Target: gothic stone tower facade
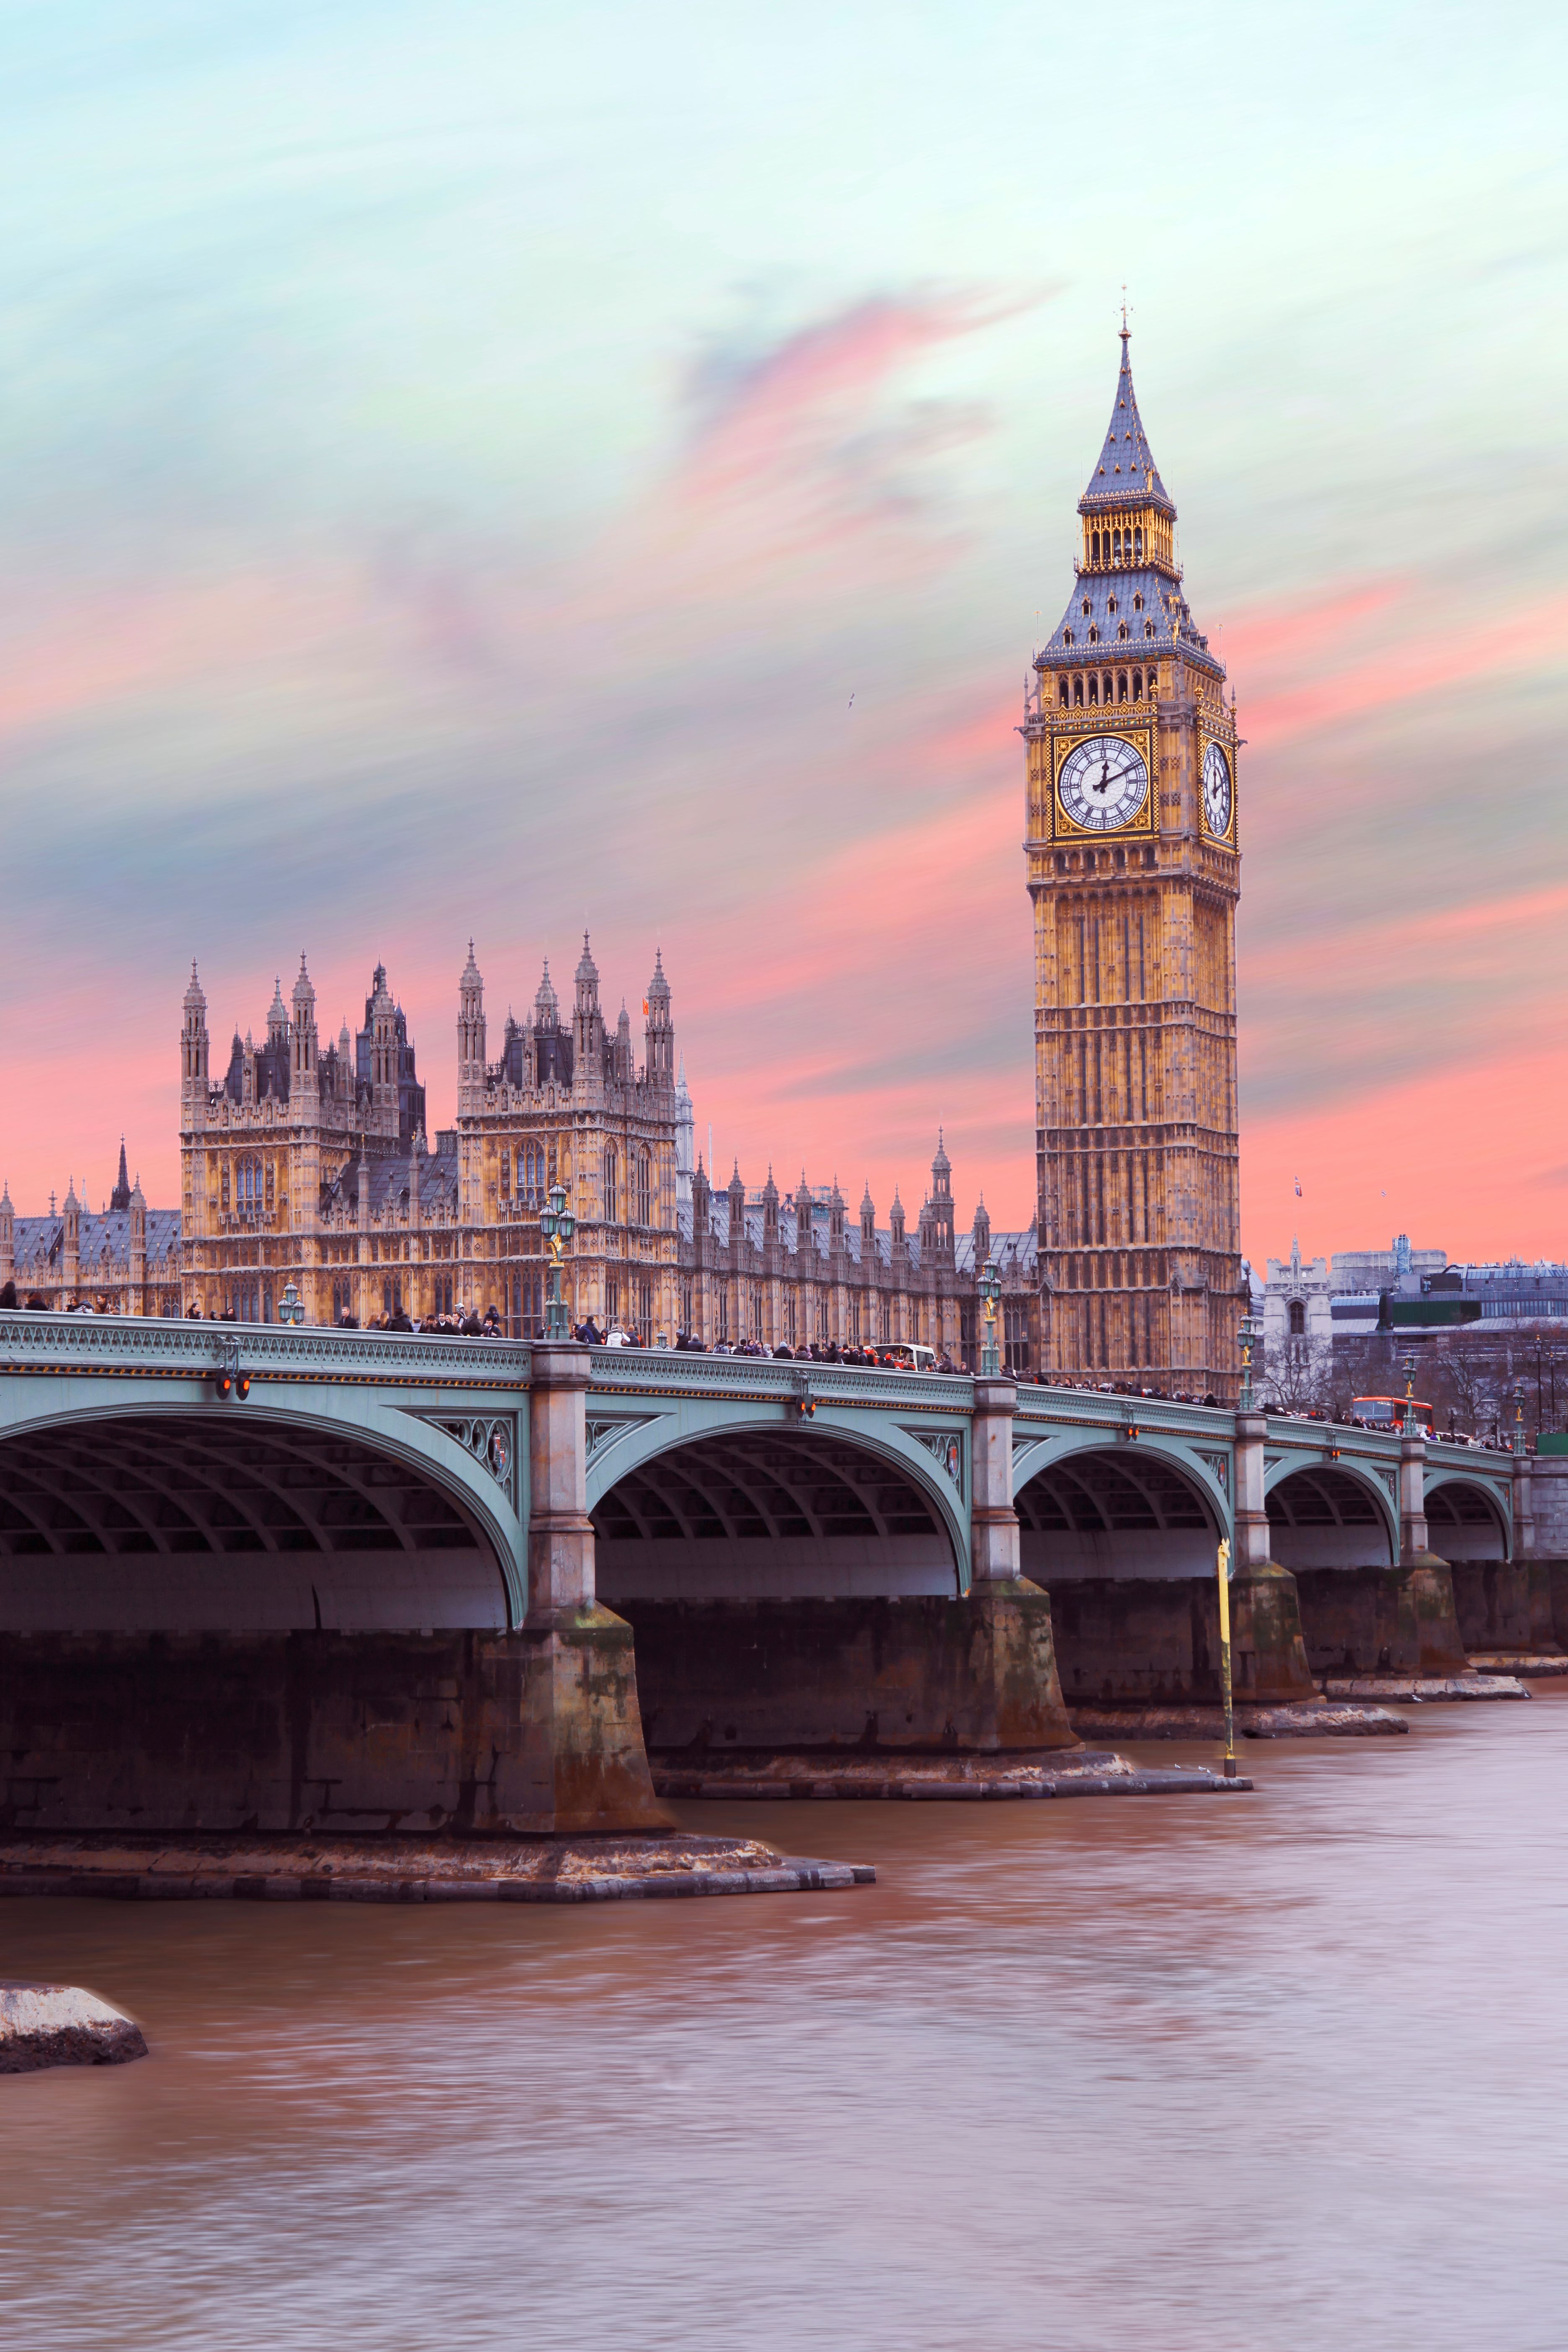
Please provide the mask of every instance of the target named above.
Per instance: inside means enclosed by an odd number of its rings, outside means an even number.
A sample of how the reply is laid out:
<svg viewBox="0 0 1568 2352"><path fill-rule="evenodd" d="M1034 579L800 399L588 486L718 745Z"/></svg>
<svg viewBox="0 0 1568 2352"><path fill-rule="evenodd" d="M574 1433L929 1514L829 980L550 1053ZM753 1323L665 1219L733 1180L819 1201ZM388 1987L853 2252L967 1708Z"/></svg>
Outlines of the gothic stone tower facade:
<svg viewBox="0 0 1568 2352"><path fill-rule="evenodd" d="M1225 1399L1236 1392L1240 1312L1234 914L1239 892L1235 707L1224 698L1225 673L1186 606L1174 550L1175 510L1157 471L1136 406L1124 327L1119 379L1106 442L1079 508L1083 531L1073 593L1058 628L1035 660L1036 682L1026 701L1028 885L1035 909L1038 1215L1043 1376L1124 1381Z"/></svg>

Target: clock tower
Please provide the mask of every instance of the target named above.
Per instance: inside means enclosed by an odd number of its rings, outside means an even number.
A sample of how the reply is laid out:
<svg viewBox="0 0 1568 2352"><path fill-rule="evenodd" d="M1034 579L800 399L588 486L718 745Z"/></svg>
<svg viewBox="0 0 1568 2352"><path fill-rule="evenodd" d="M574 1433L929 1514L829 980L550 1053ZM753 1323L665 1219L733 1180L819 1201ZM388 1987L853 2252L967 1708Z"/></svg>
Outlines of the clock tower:
<svg viewBox="0 0 1568 2352"><path fill-rule="evenodd" d="M1023 729L1027 749L1026 858L1035 916L1037 1106L1042 1370L1234 1400L1238 1365L1238 1318L1245 1308L1239 1249L1234 912L1239 893L1235 704L1224 696L1225 671L1188 612L1174 550L1175 509L1160 478L1136 405L1124 324L1115 399L1105 443L1079 506L1081 541L1072 595L1058 629L1036 657Z"/></svg>

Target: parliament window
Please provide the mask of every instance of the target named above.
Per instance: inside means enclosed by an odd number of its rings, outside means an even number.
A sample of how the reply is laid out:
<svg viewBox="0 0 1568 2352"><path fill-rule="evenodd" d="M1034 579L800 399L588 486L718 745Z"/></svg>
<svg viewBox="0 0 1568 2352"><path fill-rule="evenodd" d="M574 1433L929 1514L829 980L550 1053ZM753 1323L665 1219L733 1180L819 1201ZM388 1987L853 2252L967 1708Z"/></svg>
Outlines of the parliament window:
<svg viewBox="0 0 1568 2352"><path fill-rule="evenodd" d="M652 1169L650 1153L646 1148L639 1152L637 1165L637 1222L639 1225L647 1226L652 1223Z"/></svg>
<svg viewBox="0 0 1568 2352"><path fill-rule="evenodd" d="M613 1147L607 1147L604 1150L602 1163L602 1217L605 1222L612 1223L617 1223L618 1173L618 1155Z"/></svg>

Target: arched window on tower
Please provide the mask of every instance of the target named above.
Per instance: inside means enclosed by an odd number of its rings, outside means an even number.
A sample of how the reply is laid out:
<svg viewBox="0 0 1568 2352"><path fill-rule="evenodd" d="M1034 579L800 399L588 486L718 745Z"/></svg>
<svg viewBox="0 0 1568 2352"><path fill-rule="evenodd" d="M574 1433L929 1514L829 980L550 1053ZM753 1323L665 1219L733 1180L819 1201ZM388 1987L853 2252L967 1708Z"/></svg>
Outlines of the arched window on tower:
<svg viewBox="0 0 1568 2352"><path fill-rule="evenodd" d="M1076 706L1082 707L1084 700L1084 682L1082 674L1076 674L1073 682L1073 701Z"/></svg>
<svg viewBox="0 0 1568 2352"><path fill-rule="evenodd" d="M1118 640L1125 641L1128 637L1129 632L1127 624L1123 621L1118 624Z"/></svg>
<svg viewBox="0 0 1568 2352"><path fill-rule="evenodd" d="M1306 1313L1304 1302L1298 1300L1289 1301L1289 1314L1290 1337L1304 1337L1306 1332Z"/></svg>
<svg viewBox="0 0 1568 2352"><path fill-rule="evenodd" d="M1118 603L1116 595L1112 594L1108 597L1107 608L1110 613L1114 614L1118 609Z"/></svg>
<svg viewBox="0 0 1568 2352"><path fill-rule="evenodd" d="M1065 708L1068 707L1070 699L1068 680L1064 677L1058 680L1058 702L1060 707Z"/></svg>
<svg viewBox="0 0 1568 2352"><path fill-rule="evenodd" d="M1063 641L1066 646L1072 646L1075 641L1072 628L1068 627L1063 630Z"/></svg>
<svg viewBox="0 0 1568 2352"><path fill-rule="evenodd" d="M1144 625L1146 638L1152 639L1155 634L1155 625L1152 619L1147 619Z"/></svg>
<svg viewBox="0 0 1568 2352"><path fill-rule="evenodd" d="M1090 614L1091 607L1089 600L1086 598L1081 601L1081 612L1084 616Z"/></svg>
<svg viewBox="0 0 1568 2352"><path fill-rule="evenodd" d="M1089 643L1094 644L1099 642L1100 633L1097 624L1091 625L1088 633Z"/></svg>
<svg viewBox="0 0 1568 2352"><path fill-rule="evenodd" d="M1131 679L1131 699L1135 702L1142 699L1142 671L1133 670Z"/></svg>
<svg viewBox="0 0 1568 2352"><path fill-rule="evenodd" d="M1142 594L1140 591L1133 597L1133 608L1135 612L1142 613L1143 609L1144 600Z"/></svg>
<svg viewBox="0 0 1568 2352"><path fill-rule="evenodd" d="M1119 702L1126 702L1129 698L1129 674L1124 671L1117 673L1117 698Z"/></svg>
<svg viewBox="0 0 1568 2352"><path fill-rule="evenodd" d="M1088 700L1090 705L1098 706L1099 697L1099 682L1098 674L1090 672L1088 682L1089 688Z"/></svg>
<svg viewBox="0 0 1568 2352"><path fill-rule="evenodd" d="M602 1162L602 1216L604 1221L610 1223L618 1223L618 1156L614 1147L607 1146L604 1149Z"/></svg>
<svg viewBox="0 0 1568 2352"><path fill-rule="evenodd" d="M637 1223L645 1227L652 1223L652 1165L650 1152L645 1148L639 1151L637 1161Z"/></svg>
<svg viewBox="0 0 1568 2352"><path fill-rule="evenodd" d="M1102 701L1108 704L1111 701L1113 691L1112 675L1108 672L1103 675L1102 681Z"/></svg>

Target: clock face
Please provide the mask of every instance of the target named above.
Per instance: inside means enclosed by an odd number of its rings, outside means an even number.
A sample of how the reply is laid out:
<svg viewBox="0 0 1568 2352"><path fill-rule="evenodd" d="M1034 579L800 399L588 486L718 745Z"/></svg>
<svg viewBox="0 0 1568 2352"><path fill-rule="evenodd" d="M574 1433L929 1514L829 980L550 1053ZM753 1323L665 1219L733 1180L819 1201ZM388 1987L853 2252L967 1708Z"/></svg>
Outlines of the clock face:
<svg viewBox="0 0 1568 2352"><path fill-rule="evenodd" d="M1212 837L1223 839L1228 835L1233 812L1233 794L1230 767L1225 751L1216 744L1212 743L1206 748L1202 771L1203 802L1205 828Z"/></svg>
<svg viewBox="0 0 1568 2352"><path fill-rule="evenodd" d="M1116 736L1101 736L1079 744L1064 760L1059 777L1059 795L1064 811L1083 829L1110 832L1131 824L1143 807L1148 795L1149 777L1146 762L1131 743Z"/></svg>

